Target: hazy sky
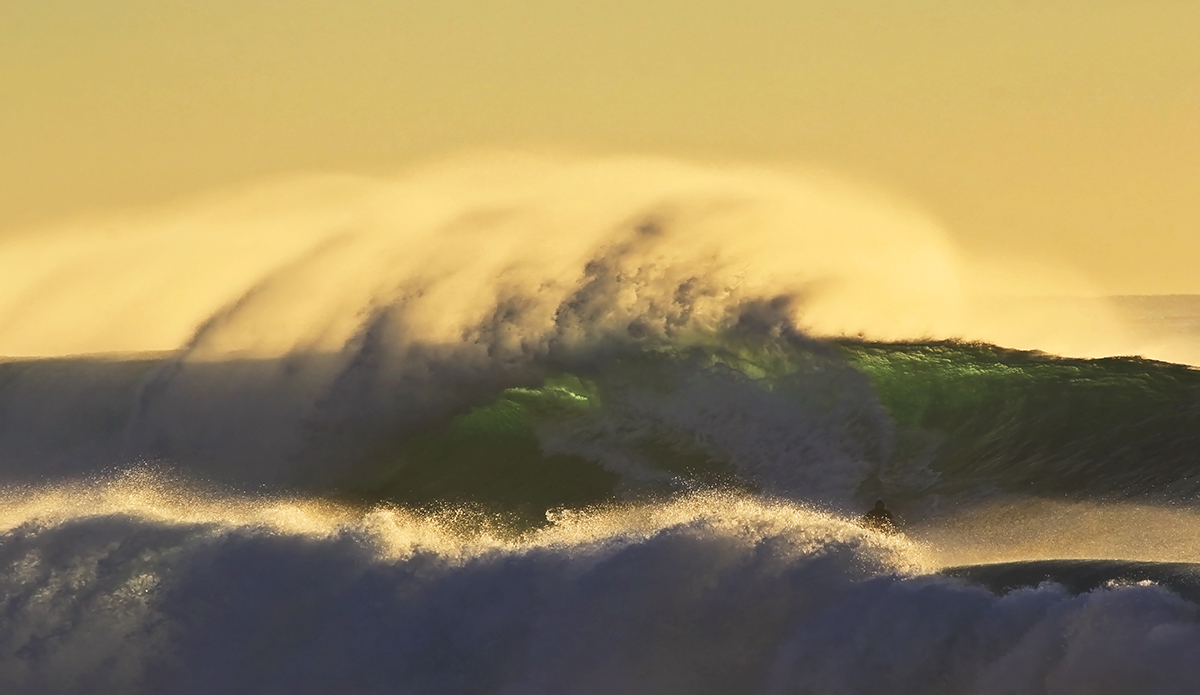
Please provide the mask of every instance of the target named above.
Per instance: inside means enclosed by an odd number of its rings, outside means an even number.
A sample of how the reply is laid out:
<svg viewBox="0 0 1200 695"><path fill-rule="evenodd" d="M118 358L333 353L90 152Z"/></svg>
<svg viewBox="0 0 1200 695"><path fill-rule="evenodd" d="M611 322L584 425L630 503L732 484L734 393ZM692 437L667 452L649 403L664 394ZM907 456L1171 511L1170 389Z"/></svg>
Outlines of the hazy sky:
<svg viewBox="0 0 1200 695"><path fill-rule="evenodd" d="M561 148L587 152L642 152L702 158L814 164L894 190L941 218L968 249L1073 264L1114 293L1200 291L1200 3L1193 0L1091 1L917 0L573 0L8 0L0 3L0 230L8 231L89 210L119 208L299 170L386 172L423 158L479 147Z"/></svg>

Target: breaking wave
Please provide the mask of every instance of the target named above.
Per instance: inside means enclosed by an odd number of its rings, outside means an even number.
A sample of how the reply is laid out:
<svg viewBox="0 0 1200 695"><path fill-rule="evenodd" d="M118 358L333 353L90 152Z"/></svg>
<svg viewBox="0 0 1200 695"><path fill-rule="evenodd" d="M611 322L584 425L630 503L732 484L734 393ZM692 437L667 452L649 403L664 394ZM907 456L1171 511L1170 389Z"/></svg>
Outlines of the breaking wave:
<svg viewBox="0 0 1200 695"><path fill-rule="evenodd" d="M0 690L16 693L748 693L1196 692L1200 687L1197 570L1200 548L1200 371L1136 357L1094 358L1132 346L1109 307L993 311L1005 288L981 283L1004 274L959 255L934 223L897 205L820 178L755 170L722 170L651 160L448 163L389 182L295 182L221 203L0 243L0 346L19 357L0 362ZM878 496L898 514L904 534L884 537L853 521ZM1171 327L1172 350L1187 350L1189 337Z"/></svg>
<svg viewBox="0 0 1200 695"><path fill-rule="evenodd" d="M870 533L842 519L793 504L734 495L700 494L663 502L558 515L548 527L514 539L503 539L453 514L430 517L381 508L363 512L302 501L181 492L171 481L138 474L62 493L68 500L21 497L31 509L8 513L0 561L5 620L0 633L0 679L6 692L319 693L323 692L474 693L491 692L804 693L893 691L898 693L1103 692L1189 692L1200 684L1194 653L1200 638L1199 607L1153 581L1114 583L1078 595L1053 583L1000 595L981 587L926 572L934 568L919 545ZM50 519L30 514L41 503L53 511Z"/></svg>

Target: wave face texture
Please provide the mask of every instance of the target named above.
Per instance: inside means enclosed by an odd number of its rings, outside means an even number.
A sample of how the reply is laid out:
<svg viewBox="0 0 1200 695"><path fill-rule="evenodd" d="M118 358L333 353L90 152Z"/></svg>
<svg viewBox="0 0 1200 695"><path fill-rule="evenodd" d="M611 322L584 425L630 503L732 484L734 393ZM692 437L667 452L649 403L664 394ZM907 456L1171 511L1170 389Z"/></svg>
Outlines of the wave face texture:
<svg viewBox="0 0 1200 695"><path fill-rule="evenodd" d="M148 222L123 237L88 281L99 302L64 319L87 346L134 353L10 359L0 363L0 685L3 693L718 693L1200 693L1200 371L1135 357L1087 359L919 335L1000 336L973 332L970 274L928 224L838 189L777 173L712 171L659 161L439 167L401 181L285 196L279 193ZM21 312L0 303L0 344L28 352L61 332L56 313L84 300L62 291L26 294ZM91 236L65 233L21 266L0 246L11 277L70 277L80 255L100 253ZM251 250L246 226L269 229L266 260L204 264L209 245ZM179 316L142 326L164 276L178 281ZM855 522L881 496L898 516L903 533L884 536ZM1162 299L1178 309L1161 329L1183 351L1193 299ZM1136 299L1146 322L1160 310ZM189 328L172 344L172 320Z"/></svg>

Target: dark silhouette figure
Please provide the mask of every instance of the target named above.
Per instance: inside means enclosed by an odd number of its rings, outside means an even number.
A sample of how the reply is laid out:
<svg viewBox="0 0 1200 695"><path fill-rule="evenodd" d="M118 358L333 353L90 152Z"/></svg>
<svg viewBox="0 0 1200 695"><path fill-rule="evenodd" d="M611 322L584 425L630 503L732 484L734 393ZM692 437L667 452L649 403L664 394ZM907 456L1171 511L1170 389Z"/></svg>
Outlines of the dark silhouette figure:
<svg viewBox="0 0 1200 695"><path fill-rule="evenodd" d="M892 514L886 507L883 500L878 500L875 504L874 508L866 513L861 520L862 525L868 529L889 535L897 534L899 531Z"/></svg>

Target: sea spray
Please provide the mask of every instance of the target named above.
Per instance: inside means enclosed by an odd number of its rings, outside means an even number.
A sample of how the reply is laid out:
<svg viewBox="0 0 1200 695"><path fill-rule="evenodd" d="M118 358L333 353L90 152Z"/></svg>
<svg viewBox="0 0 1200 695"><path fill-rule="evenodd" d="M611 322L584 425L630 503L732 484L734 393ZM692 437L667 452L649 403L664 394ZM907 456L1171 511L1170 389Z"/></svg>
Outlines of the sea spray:
<svg viewBox="0 0 1200 695"><path fill-rule="evenodd" d="M728 683L759 678L787 621L874 574L909 575L923 568L920 550L901 542L872 535L842 520L795 505L727 495L698 495L669 502L561 514L550 527L510 541L456 526L453 517L425 518L386 508L354 510L298 499L276 499L194 489L148 470L89 483L83 490L46 488L13 493L28 505L9 514L1 558L4 589L3 677L9 692L89 692L92 683L129 692L319 692L332 688L362 692L494 692L545 689L593 649L618 650L634 662L610 664L614 684L636 676L636 662L656 665L650 680L670 689L718 677ZM541 671L541 663L557 663L566 670Z"/></svg>
<svg viewBox="0 0 1200 695"><path fill-rule="evenodd" d="M780 693L869 692L883 687L897 693L1096 692L1184 692L1200 683L1193 652L1200 646L1200 608L1155 585L1115 586L1076 596L1051 585L1001 596L928 573L933 568L921 547L791 503L737 495L711 494L557 514L549 527L512 540L387 508L364 509L199 489L150 471L90 482L76 506L58 504L64 489L46 488L11 492L31 505L8 516L0 558L0 583L6 619L0 629L1 676L6 692L316 693L320 692L473 693Z"/></svg>
<svg viewBox="0 0 1200 695"><path fill-rule="evenodd" d="M460 693L1196 692L1197 614L1189 590L1196 548L1177 538L1195 519L1198 372L1138 358L1083 360L1013 349L1028 346L1085 356L1137 351L1102 301L1021 303L1011 293L1087 294L1052 282L991 283L1003 274L961 254L935 222L903 205L818 175L635 159L466 158L385 179L287 182L232 197L0 240L0 352L31 357L0 362L0 691L19 693ZM879 496L894 510L905 535L885 538L857 526L856 517ZM1015 559L1017 568L944 565ZM986 338L1005 346L921 337Z"/></svg>

